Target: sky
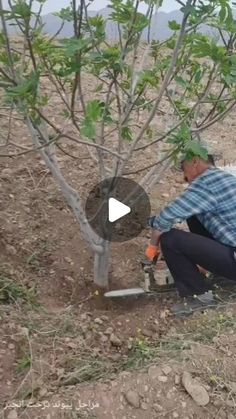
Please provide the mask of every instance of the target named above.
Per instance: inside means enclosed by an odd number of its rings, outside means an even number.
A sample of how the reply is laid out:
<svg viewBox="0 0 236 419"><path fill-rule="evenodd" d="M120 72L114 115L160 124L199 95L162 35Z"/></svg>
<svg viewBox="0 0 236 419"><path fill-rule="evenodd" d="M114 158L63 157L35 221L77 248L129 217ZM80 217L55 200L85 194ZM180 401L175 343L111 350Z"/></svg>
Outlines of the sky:
<svg viewBox="0 0 236 419"><path fill-rule="evenodd" d="M47 0L44 6L43 13L45 14L52 13L61 9L62 8L69 6L70 2L70 0ZM179 4L174 0L164 0L164 5L165 6L160 9L161 10L168 12L172 10L175 10L179 8ZM94 1L91 7L91 10L99 10L105 7L109 4L109 0L94 0ZM6 7L8 2L7 0L3 0L3 6ZM145 10L145 5L144 5L140 7L141 12ZM37 4L36 0L34 4Z"/></svg>

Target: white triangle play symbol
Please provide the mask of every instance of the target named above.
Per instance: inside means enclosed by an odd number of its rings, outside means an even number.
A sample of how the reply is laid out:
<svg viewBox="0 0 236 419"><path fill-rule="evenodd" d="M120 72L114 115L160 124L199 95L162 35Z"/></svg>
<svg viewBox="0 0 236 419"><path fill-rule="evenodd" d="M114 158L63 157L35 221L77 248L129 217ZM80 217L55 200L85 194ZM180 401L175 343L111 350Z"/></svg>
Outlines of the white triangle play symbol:
<svg viewBox="0 0 236 419"><path fill-rule="evenodd" d="M130 213L131 212L131 208L119 201L113 198L110 198L109 201L108 210L108 214L109 222L114 222Z"/></svg>

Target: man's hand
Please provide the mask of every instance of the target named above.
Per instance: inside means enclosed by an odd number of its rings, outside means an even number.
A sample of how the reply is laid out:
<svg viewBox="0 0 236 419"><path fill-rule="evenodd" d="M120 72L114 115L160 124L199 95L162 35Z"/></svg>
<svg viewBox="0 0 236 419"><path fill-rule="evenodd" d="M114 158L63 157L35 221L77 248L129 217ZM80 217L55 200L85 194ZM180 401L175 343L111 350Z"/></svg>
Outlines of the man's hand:
<svg viewBox="0 0 236 419"><path fill-rule="evenodd" d="M147 249L145 254L148 259L148 260L152 261L157 257L160 255L161 251L159 243L160 241L161 232L153 228L154 226L154 222L156 217L155 216L148 219L148 226L152 228L150 244Z"/></svg>
<svg viewBox="0 0 236 419"><path fill-rule="evenodd" d="M148 260L152 261L159 256L160 252L160 248L158 246L150 245L149 245L145 253L146 256Z"/></svg>
<svg viewBox="0 0 236 419"><path fill-rule="evenodd" d="M160 239L161 235L161 232L157 230L152 230L151 235L150 244L154 246L159 246Z"/></svg>

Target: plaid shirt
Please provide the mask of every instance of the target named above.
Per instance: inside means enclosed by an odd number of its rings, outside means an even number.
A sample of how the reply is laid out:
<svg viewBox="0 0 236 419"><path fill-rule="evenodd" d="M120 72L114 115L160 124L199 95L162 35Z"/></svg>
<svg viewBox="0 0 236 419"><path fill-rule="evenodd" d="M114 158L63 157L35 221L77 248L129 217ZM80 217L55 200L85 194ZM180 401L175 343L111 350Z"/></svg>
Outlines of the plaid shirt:
<svg viewBox="0 0 236 419"><path fill-rule="evenodd" d="M169 231L175 223L183 221L195 215L204 226L212 235L218 241L229 246L236 247L236 177L217 168L211 167L193 181L185 192L162 211L159 216L155 217L153 223L153 228L163 232Z"/></svg>

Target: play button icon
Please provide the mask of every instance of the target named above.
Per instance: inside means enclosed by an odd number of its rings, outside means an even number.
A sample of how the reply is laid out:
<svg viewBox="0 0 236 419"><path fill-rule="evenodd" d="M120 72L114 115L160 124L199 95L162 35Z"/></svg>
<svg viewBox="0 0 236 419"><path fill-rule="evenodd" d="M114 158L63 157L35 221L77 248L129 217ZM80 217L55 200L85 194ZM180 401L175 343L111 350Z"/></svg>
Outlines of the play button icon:
<svg viewBox="0 0 236 419"><path fill-rule="evenodd" d="M147 219L149 218L151 209L148 196L143 188L138 184L132 180L121 177L113 177L96 184L89 194L86 203L85 209L87 220L92 228L98 236L106 240L116 242L123 242L137 237L147 226Z"/></svg>
<svg viewBox="0 0 236 419"><path fill-rule="evenodd" d="M131 208L114 198L110 198L109 200L109 204L108 217L110 223L114 222L122 218L131 212Z"/></svg>

